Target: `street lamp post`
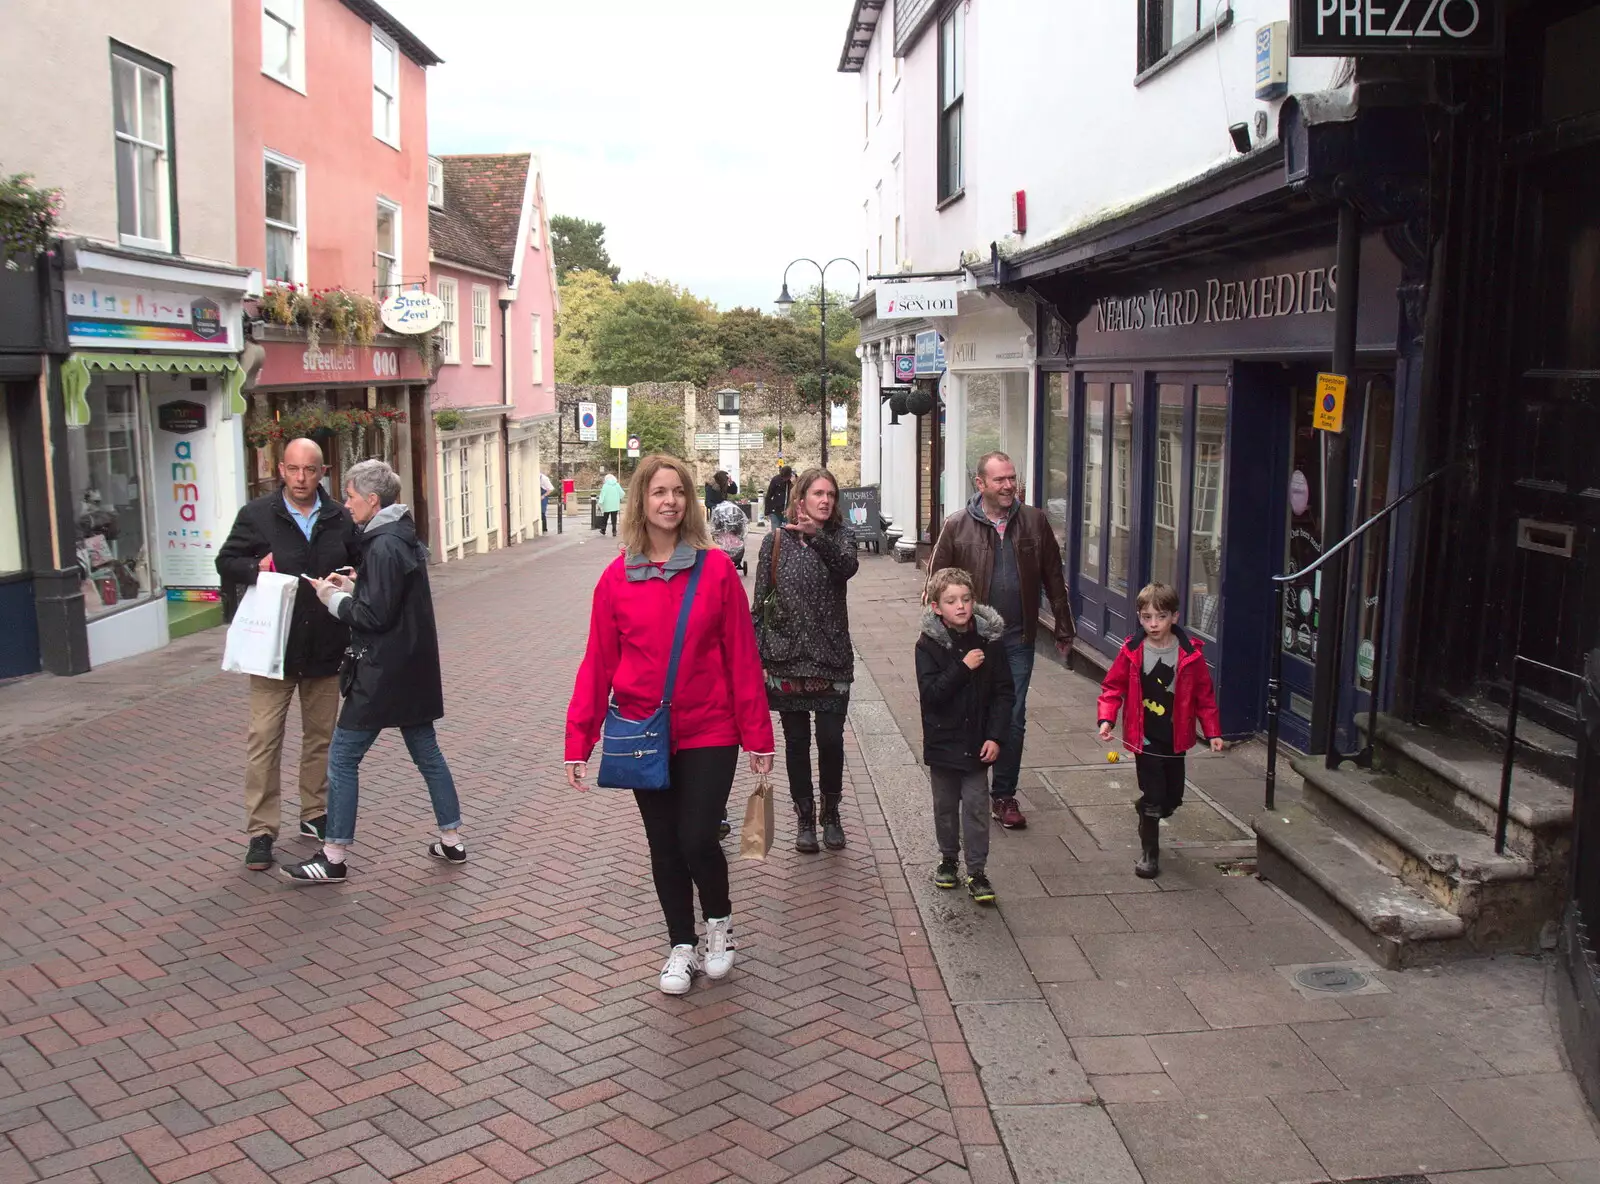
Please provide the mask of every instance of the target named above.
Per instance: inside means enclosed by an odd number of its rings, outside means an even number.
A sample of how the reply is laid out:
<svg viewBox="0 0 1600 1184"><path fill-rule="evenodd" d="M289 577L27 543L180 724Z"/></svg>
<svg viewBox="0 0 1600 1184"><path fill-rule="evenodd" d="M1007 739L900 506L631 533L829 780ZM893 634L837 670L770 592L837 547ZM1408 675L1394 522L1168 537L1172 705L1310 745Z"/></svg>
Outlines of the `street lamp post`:
<svg viewBox="0 0 1600 1184"><path fill-rule="evenodd" d="M827 365L827 348L828 344L826 316L827 300L826 272L834 263L844 262L856 268L858 275L858 296L861 276L861 268L848 257L836 257L825 264L819 264L807 257L801 257L791 262L785 269L780 296L775 302L782 310L789 311L795 303L787 288L787 276L794 265L802 262L810 264L819 271L820 330L820 407L819 420L821 432L819 446L821 468L827 466L830 428L827 389L828 374Z"/></svg>

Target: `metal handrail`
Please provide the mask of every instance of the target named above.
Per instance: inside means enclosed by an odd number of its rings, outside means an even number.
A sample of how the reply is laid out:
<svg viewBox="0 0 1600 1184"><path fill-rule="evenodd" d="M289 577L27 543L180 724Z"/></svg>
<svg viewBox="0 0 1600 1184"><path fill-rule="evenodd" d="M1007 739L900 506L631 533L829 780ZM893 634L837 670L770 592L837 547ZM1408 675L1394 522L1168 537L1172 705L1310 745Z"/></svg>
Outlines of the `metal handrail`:
<svg viewBox="0 0 1600 1184"><path fill-rule="evenodd" d="M1288 585L1306 578L1365 535L1374 526L1390 517L1393 513L1458 465L1451 463L1442 466L1401 494L1350 532L1305 568L1271 577L1275 588L1276 606L1273 628L1272 659L1267 691L1267 744L1264 804L1269 811L1275 807L1276 773L1282 681L1283 645L1277 635L1285 616L1285 596ZM1363 755L1369 762L1377 709L1380 669L1379 655L1375 653L1369 711L1368 747ZM1374 636L1381 638L1384 621L1387 563L1380 567ZM1328 758L1331 768L1342 760L1330 735ZM1333 591L1339 605L1349 592L1345 587ZM1335 633L1343 629L1342 612L1336 614ZM1339 658L1339 639L1334 637L1334 661ZM1337 721L1336 703L1329 717Z"/></svg>
<svg viewBox="0 0 1600 1184"><path fill-rule="evenodd" d="M1512 775L1521 697L1521 671L1524 666L1570 679L1581 686L1585 681L1583 675L1516 654L1513 661L1507 728L1502 760L1500 791L1498 799L1494 850L1496 855L1504 854L1507 832L1512 783Z"/></svg>

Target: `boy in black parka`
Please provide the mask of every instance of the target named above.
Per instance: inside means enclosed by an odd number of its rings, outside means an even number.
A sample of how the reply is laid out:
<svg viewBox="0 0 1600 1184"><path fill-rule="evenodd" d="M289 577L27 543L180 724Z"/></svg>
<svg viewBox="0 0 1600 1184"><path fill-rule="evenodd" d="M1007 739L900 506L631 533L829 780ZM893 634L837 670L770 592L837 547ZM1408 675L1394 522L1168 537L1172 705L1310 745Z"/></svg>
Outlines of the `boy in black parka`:
<svg viewBox="0 0 1600 1184"><path fill-rule="evenodd" d="M1002 639L1006 623L990 606L974 604L972 576L959 568L944 568L933 575L915 653L924 736L923 761L929 768L934 804L936 834L942 858L933 880L939 888L954 889L959 882L958 857L965 847L969 892L976 903L993 904L996 894L985 873L989 841L989 770L1010 734L1014 688Z"/></svg>

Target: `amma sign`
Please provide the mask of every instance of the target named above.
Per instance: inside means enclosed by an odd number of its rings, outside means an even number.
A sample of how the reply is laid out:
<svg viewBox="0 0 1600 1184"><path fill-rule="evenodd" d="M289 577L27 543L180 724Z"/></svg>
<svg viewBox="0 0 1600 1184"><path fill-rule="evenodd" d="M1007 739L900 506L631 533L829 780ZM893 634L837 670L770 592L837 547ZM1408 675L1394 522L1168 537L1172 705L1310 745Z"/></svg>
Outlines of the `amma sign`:
<svg viewBox="0 0 1600 1184"><path fill-rule="evenodd" d="M1292 0L1291 49L1292 56L1350 56L1411 54L1426 56L1493 55L1502 51L1505 0Z"/></svg>

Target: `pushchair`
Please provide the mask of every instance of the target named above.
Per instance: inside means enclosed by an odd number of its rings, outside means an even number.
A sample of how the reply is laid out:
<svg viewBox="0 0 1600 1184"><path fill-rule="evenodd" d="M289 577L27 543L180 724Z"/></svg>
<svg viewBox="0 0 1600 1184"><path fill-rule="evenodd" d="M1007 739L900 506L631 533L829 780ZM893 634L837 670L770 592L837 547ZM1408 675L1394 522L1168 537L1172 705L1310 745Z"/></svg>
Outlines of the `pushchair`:
<svg viewBox="0 0 1600 1184"><path fill-rule="evenodd" d="M740 572L747 574L745 537L748 524L748 520L743 510L735 503L724 501L713 508L710 514L710 524L714 542L729 558Z"/></svg>

